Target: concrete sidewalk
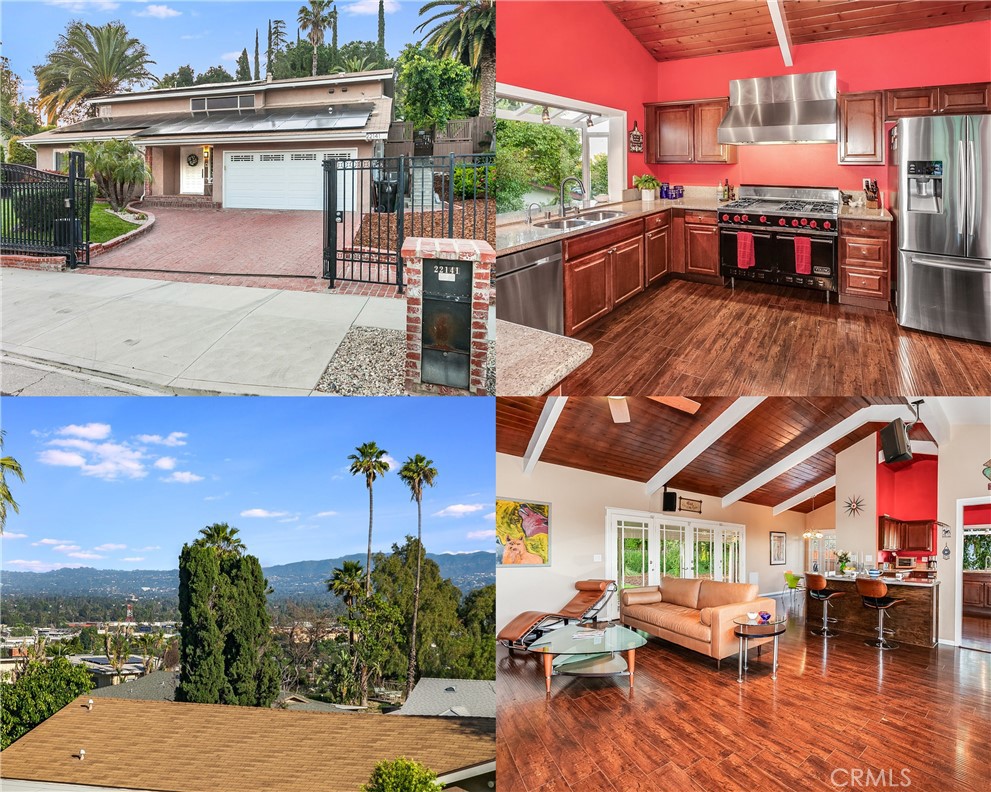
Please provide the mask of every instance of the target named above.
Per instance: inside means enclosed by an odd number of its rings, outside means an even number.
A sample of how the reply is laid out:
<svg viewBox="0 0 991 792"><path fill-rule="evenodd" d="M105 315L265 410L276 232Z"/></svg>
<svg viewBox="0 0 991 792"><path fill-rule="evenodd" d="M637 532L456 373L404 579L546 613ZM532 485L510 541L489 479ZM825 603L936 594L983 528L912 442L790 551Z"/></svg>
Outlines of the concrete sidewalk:
<svg viewBox="0 0 991 792"><path fill-rule="evenodd" d="M111 276L91 277L81 273L54 273L7 269L0 273L0 307L2 311L0 346L6 355L100 375L165 392L276 395L309 395L351 326L405 330L405 300L160 281Z"/></svg>

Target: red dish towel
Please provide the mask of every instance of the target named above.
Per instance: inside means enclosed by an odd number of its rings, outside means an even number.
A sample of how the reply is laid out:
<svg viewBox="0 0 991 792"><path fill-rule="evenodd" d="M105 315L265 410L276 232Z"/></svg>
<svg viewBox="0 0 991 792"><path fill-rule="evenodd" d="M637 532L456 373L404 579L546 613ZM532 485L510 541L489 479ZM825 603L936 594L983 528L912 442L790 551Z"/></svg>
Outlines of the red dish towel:
<svg viewBox="0 0 991 792"><path fill-rule="evenodd" d="M741 231L737 233L737 267L744 269L755 266L754 243L753 234Z"/></svg>
<svg viewBox="0 0 991 792"><path fill-rule="evenodd" d="M811 240L807 237L796 236L794 239L795 253L796 274L811 275Z"/></svg>

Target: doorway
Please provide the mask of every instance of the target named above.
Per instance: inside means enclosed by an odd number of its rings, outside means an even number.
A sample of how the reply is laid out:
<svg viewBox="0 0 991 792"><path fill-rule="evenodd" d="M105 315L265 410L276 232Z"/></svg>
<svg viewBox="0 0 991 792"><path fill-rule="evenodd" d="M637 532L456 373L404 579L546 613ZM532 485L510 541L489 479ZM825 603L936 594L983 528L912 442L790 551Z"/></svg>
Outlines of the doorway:
<svg viewBox="0 0 991 792"><path fill-rule="evenodd" d="M205 182L204 174L203 151L198 147L180 147L180 193L184 195L203 195Z"/></svg>
<svg viewBox="0 0 991 792"><path fill-rule="evenodd" d="M960 644L962 648L991 652L991 503L970 503L961 508L962 549L957 570L961 578L959 607L960 615Z"/></svg>

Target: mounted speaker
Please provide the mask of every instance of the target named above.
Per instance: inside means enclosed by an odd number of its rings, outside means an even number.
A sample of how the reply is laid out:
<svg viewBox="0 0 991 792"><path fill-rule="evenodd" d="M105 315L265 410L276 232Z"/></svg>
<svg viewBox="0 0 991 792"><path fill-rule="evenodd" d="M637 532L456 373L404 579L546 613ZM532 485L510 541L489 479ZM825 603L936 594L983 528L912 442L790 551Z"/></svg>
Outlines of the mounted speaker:
<svg viewBox="0 0 991 792"><path fill-rule="evenodd" d="M906 424L899 418L897 418L880 430L880 435L883 455L886 464L908 461L913 458L910 448L910 444Z"/></svg>
<svg viewBox="0 0 991 792"><path fill-rule="evenodd" d="M669 492L665 490L663 493L662 502L662 511L667 512L673 512L677 511L678 505L678 492Z"/></svg>

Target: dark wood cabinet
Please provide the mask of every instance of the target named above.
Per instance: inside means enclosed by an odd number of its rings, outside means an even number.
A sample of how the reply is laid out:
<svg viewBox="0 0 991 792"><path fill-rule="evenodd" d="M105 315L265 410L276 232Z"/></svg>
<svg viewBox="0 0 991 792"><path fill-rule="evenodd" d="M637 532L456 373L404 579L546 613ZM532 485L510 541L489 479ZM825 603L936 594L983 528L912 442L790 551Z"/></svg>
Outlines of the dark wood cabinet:
<svg viewBox="0 0 991 792"><path fill-rule="evenodd" d="M895 120L899 118L940 114L991 113L991 82L887 90L884 92L885 116L886 120Z"/></svg>
<svg viewBox="0 0 991 792"><path fill-rule="evenodd" d="M882 110L883 98L882 91L852 94L844 94L839 97L838 161L841 164L882 164L884 160L884 136Z"/></svg>
<svg viewBox="0 0 991 792"><path fill-rule="evenodd" d="M719 268L719 231L716 225L716 212L686 212L685 221L685 273L709 276L718 276Z"/></svg>
<svg viewBox="0 0 991 792"><path fill-rule="evenodd" d="M885 310L888 308L891 288L891 224L883 221L855 220L841 220L839 232L839 263L840 281L839 286L840 302Z"/></svg>
<svg viewBox="0 0 991 792"><path fill-rule="evenodd" d="M964 615L987 617L991 617L991 571L970 571L964 570L962 574L962 610Z"/></svg>
<svg viewBox="0 0 991 792"><path fill-rule="evenodd" d="M566 262L564 270L565 319L565 333L571 335L612 311L612 304L609 283L609 251L604 250Z"/></svg>
<svg viewBox="0 0 991 792"><path fill-rule="evenodd" d="M930 520L920 520L902 521L886 515L879 517L878 525L878 549L918 553L918 552L933 553L933 532L934 522Z"/></svg>
<svg viewBox="0 0 991 792"><path fill-rule="evenodd" d="M647 163L723 163L735 161L735 147L718 144L717 130L728 108L728 98L716 99L682 103L645 105Z"/></svg>
<svg viewBox="0 0 991 792"><path fill-rule="evenodd" d="M642 235L612 247L610 262L612 282L612 304L614 308L644 290L644 240Z"/></svg>
<svg viewBox="0 0 991 792"><path fill-rule="evenodd" d="M669 227L665 227L646 232L645 238L645 264L646 286L652 285L669 272L670 266L670 244Z"/></svg>

